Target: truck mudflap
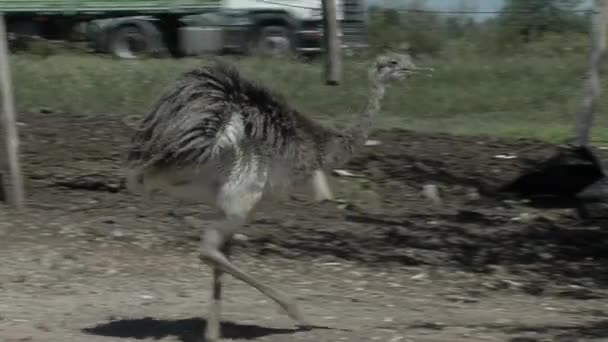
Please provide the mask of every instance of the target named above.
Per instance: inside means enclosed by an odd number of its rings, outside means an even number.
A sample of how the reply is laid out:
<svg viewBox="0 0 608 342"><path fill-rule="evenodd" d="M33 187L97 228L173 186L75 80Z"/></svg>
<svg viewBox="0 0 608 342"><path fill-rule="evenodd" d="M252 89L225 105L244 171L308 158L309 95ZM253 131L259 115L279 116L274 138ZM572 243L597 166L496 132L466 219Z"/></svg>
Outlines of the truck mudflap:
<svg viewBox="0 0 608 342"><path fill-rule="evenodd" d="M303 53L315 53L323 51L323 40L324 30L319 22L318 27L310 27L306 29L303 29L296 31L296 34L299 38L299 42L297 50ZM341 42L341 48L352 48L354 45L348 43L344 36L341 26L338 26L338 38Z"/></svg>
<svg viewBox="0 0 608 342"><path fill-rule="evenodd" d="M296 42L295 50L299 52L308 53L320 52L322 48L322 40L323 34L321 29L303 29L295 31L296 38Z"/></svg>
<svg viewBox="0 0 608 342"><path fill-rule="evenodd" d="M319 20L313 20L309 21L302 21L294 31L295 39L295 50L300 53L310 54L311 53L317 53L322 51L323 37L323 33L322 22Z"/></svg>

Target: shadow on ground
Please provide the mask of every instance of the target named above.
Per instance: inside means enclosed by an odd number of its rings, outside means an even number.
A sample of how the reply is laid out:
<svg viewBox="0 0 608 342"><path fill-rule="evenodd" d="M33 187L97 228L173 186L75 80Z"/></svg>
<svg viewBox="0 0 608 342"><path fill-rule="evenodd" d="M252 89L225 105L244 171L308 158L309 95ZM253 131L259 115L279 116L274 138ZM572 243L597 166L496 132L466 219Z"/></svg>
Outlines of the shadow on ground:
<svg viewBox="0 0 608 342"><path fill-rule="evenodd" d="M429 134L400 130L376 131L372 137L383 143L372 148L365 148L344 167L361 175L378 195L378 213L366 207L313 205L307 201L290 203L283 209L271 211L269 216L257 215L257 220L246 229L248 240L240 243L240 247L254 253L306 260L329 255L349 260L387 266L392 263L400 265L427 265L458 268L478 272L494 272L497 265L519 273L525 272L545 282L586 285L588 279L604 288L608 287L608 231L605 222L583 222L568 210L533 210L528 205L504 201L491 191L513 180L525 170L554 154L555 146L537 141ZM38 189L38 201L66 203L65 211L71 215L78 208L112 221L116 225L134 215L123 210L135 199L122 192L123 166L121 152L128 144L129 129L120 119L100 116L80 118L24 113L23 121L29 126L23 142L25 156L24 171L33 193ZM165 248L196 248L198 242L175 236L177 222L151 228L149 224L165 217L157 212L174 206L174 202L154 203L154 210L138 213L138 221L128 228L133 235L161 237ZM443 206L433 207L420 193L423 184L436 184L444 202ZM277 211L286 212L284 219L275 219ZM606 152L597 151L603 159L608 159ZM517 157L505 159L499 156L506 154ZM83 204L85 198L96 204ZM79 192L66 191L66 187Z"/></svg>
<svg viewBox="0 0 608 342"><path fill-rule="evenodd" d="M582 339L589 339L605 341L608 336L608 320L599 320L601 321L583 322L578 324L566 325L541 325L509 324L495 324L473 325L466 326L467 328L500 331L510 336L507 342L540 342L545 341L568 342L580 341ZM410 325L408 329L413 330L417 329L436 330L442 330L449 327L444 325L439 325L433 322L427 322Z"/></svg>
<svg viewBox="0 0 608 342"><path fill-rule="evenodd" d="M147 317L139 319L127 319L115 320L108 323L104 323L93 327L83 329L84 333L95 335L110 337L144 339L151 338L156 340L168 337L173 337L183 342L202 342L206 326L206 319L196 318L176 320L164 320ZM221 327L222 333L222 337L230 339L243 339L250 340L270 335L293 334L303 329L284 329L270 328L253 325L238 324L230 322L224 322Z"/></svg>
<svg viewBox="0 0 608 342"><path fill-rule="evenodd" d="M544 341L546 340L562 342L571 341L578 341L581 339L601 339L603 342L608 336L608 321L604 320L600 321L583 323L578 325L570 325L566 326L556 325L526 326L515 326L503 327L499 329L511 334L518 335L508 340L511 342L534 341Z"/></svg>
<svg viewBox="0 0 608 342"><path fill-rule="evenodd" d="M304 258L314 256L333 255L340 258L378 264L394 263L404 265L422 265L449 266L476 272L491 272L494 265L500 265L522 271L529 271L550 276L552 280L562 280L568 284L577 278L592 278L596 283L608 286L608 276L606 272L606 261L608 257L608 231L599 225L588 225L575 219L530 218L525 222L514 220L512 216L482 209L472 210L461 209L457 213L417 214L408 213L407 217L391 217L367 214L346 214L344 220L357 224L356 229L349 225L324 226L317 224L294 224L280 228L262 223L250 230L258 229L260 234L254 235L243 246L262 254L276 254L292 258Z"/></svg>

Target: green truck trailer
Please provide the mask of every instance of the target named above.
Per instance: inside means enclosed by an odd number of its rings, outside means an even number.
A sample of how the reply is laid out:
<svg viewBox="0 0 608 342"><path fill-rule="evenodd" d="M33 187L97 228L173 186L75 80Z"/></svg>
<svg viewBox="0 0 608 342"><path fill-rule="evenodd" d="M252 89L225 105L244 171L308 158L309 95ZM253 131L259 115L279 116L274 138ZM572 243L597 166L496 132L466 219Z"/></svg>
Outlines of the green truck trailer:
<svg viewBox="0 0 608 342"><path fill-rule="evenodd" d="M97 15L101 14L114 15L121 12L131 14L134 12L141 13L172 13L195 12L211 8L218 8L221 4L221 0L178 0L174 1L160 0L125 0L103 1L81 0L36 0L32 1L14 0L1 0L0 6L5 14L10 14L12 13L24 15L34 12L40 14L56 14L69 15L80 14L84 15L91 14Z"/></svg>
<svg viewBox="0 0 608 342"><path fill-rule="evenodd" d="M33 1L11 0L0 0L0 11L4 14L9 34L9 43L14 47L24 47L31 39L70 40L86 40L97 52L110 53L122 58L136 58L143 55L169 55L178 56L231 51L245 53L255 50L271 54L286 54L290 53L311 54L320 52L322 32L320 0L126 0L103 1L83 0L41 0ZM343 26L342 35L344 46L366 47L366 8L364 0L338 0L338 17Z"/></svg>

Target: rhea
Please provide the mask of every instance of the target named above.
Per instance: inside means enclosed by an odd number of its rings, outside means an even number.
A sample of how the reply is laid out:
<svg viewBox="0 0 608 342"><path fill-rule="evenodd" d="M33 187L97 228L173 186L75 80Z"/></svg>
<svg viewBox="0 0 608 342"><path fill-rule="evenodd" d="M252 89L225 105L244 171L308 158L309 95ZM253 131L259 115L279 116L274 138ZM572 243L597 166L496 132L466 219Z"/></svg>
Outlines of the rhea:
<svg viewBox="0 0 608 342"><path fill-rule="evenodd" d="M418 72L431 69L416 67L408 54L388 53L376 58L369 69L369 97L365 109L355 116L351 125L342 130L326 127L307 117L291 106L279 95L257 82L244 77L236 67L226 63L218 62L185 72L166 88L152 108L138 124L132 136L128 154L129 171L127 178L129 189L134 192L160 191L180 199L192 199L212 206L217 209L219 220L202 228L199 259L212 268L212 295L205 336L208 341L219 341L220 335L221 275L227 273L254 287L282 307L290 317L304 327L311 326L294 300L270 284L259 281L230 262L230 244L235 233L248 221L258 202L284 194L286 189L311 180L315 175L345 163L366 141L388 85L395 81L405 79Z"/></svg>

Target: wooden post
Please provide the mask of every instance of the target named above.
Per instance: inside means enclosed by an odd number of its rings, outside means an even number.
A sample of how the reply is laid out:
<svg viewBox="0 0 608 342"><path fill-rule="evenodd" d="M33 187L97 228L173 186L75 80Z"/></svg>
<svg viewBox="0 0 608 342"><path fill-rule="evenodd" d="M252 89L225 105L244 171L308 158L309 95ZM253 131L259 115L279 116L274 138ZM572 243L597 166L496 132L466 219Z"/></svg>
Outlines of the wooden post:
<svg viewBox="0 0 608 342"><path fill-rule="evenodd" d="M577 116L575 130L575 136L574 143L579 146L584 146L589 144L591 127L592 127L595 112L600 91L599 69L606 50L606 40L608 16L608 0L595 0L595 5L594 12L592 16L592 45L589 57L589 62L587 75L584 86L584 91L580 110Z"/></svg>
<svg viewBox="0 0 608 342"><path fill-rule="evenodd" d="M24 198L23 181L19 162L18 151L19 139L17 131L15 109L12 88L9 61L9 55L7 43L7 37L4 16L0 12L0 85L2 96L3 111L2 120L2 124L5 138L6 156L8 163L12 188L10 193L12 204L18 209L24 208Z"/></svg>
<svg viewBox="0 0 608 342"><path fill-rule="evenodd" d="M336 85L340 83L342 70L341 61L341 45L338 36L338 26L336 12L336 0L322 0L323 20L324 37L323 37L325 53L325 80L327 85Z"/></svg>
<svg viewBox="0 0 608 342"><path fill-rule="evenodd" d="M322 0L323 30L323 46L325 54L323 59L325 59L324 68L325 83L328 85L338 85L341 79L342 74L341 55L341 44L338 38L338 27L336 9L336 0ZM333 199L333 195L329 187L327 179L323 171L318 170L314 172L312 184L315 200L319 202Z"/></svg>

